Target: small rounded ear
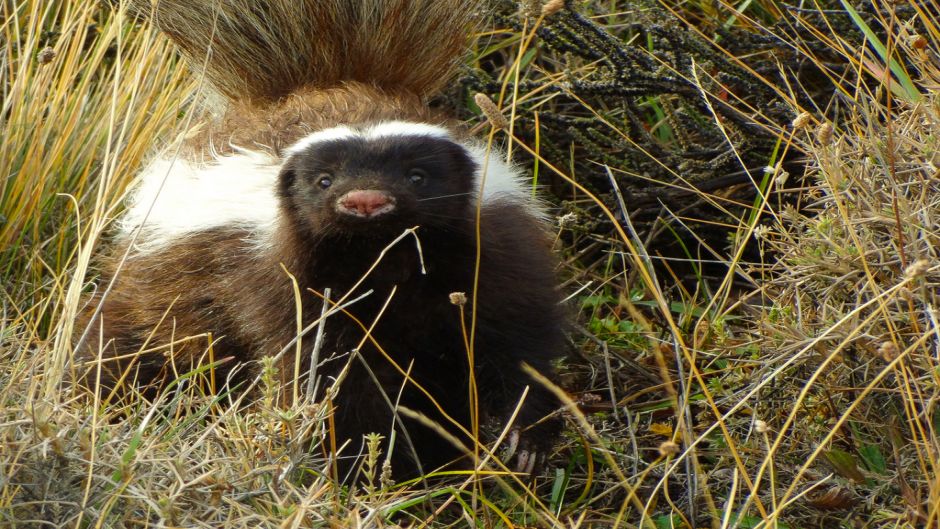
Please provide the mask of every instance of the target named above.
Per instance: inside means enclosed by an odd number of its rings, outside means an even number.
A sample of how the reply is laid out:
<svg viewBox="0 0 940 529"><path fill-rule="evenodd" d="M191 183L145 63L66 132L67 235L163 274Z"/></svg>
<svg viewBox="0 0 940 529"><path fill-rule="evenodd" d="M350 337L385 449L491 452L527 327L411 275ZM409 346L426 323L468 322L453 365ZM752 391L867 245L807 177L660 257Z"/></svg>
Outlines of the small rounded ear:
<svg viewBox="0 0 940 529"><path fill-rule="evenodd" d="M290 165L285 165L281 170L278 176L278 190L281 197L286 198L289 196L291 187L293 186L296 179L296 172Z"/></svg>

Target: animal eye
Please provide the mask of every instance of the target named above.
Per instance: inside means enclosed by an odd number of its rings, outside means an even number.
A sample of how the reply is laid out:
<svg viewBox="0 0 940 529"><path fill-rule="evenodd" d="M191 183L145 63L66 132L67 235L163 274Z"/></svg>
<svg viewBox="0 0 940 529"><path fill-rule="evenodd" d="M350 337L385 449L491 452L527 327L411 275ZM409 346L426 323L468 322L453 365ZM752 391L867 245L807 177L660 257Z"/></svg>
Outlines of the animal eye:
<svg viewBox="0 0 940 529"><path fill-rule="evenodd" d="M323 189L329 188L333 184L332 177L328 174L322 174L317 180L317 185Z"/></svg>
<svg viewBox="0 0 940 529"><path fill-rule="evenodd" d="M413 184L417 185L422 183L426 178L427 174L424 170L415 168L410 170L407 176L408 181Z"/></svg>

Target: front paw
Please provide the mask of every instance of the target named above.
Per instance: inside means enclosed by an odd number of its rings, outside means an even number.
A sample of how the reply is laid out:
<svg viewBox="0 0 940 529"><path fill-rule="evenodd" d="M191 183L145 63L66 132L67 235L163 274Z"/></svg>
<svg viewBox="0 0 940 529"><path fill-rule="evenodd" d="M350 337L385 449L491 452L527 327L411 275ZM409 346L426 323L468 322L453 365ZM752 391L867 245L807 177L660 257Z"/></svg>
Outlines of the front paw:
<svg viewBox="0 0 940 529"><path fill-rule="evenodd" d="M526 428L515 427L511 429L504 442L501 457L511 471L528 476L536 476L544 466L550 452L552 443L557 435L559 427L556 420L549 423Z"/></svg>

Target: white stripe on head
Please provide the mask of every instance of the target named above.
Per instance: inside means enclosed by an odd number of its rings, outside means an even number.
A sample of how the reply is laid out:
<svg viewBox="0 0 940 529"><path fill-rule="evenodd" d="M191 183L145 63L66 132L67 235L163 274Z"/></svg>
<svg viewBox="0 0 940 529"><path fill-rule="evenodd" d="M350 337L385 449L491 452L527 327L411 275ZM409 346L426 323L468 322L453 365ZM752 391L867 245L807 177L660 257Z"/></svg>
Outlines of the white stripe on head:
<svg viewBox="0 0 940 529"><path fill-rule="evenodd" d="M151 162L139 175L135 190L131 193L127 209L119 223L122 235L129 236L141 226L138 247L142 252L160 248L188 234L223 227L247 229L259 244L269 243L276 228L279 211L277 192L277 178L284 160L262 153L235 148L235 154L220 156L206 163L160 157ZM494 148L488 154L485 146L476 142L457 142L446 128L426 123L392 121L356 128L344 125L317 131L299 140L285 150L285 158L297 154L318 143L354 138L373 139L395 137L430 137L452 141L463 147L478 166L474 178L475 190L479 190L485 167L486 175L482 197L483 205L497 201L517 203L536 218L545 219L547 215L541 202L532 196L530 184L522 171L506 162L504 154Z"/></svg>
<svg viewBox="0 0 940 529"><path fill-rule="evenodd" d="M304 137L297 141L285 150L285 154L288 156L294 155L317 143L332 141L360 136L357 130L347 126L338 126L333 128L324 129L314 132Z"/></svg>
<svg viewBox="0 0 940 529"><path fill-rule="evenodd" d="M403 137L428 136L448 140L452 139L450 132L445 128L431 124L401 121L389 121L357 128L345 125L320 130L312 133L300 139L285 150L287 156L295 155L316 144L321 143L351 138L374 139L392 137Z"/></svg>
<svg viewBox="0 0 940 529"><path fill-rule="evenodd" d="M442 127L425 123L421 123L400 121L392 121L379 123L365 128L361 133L364 138L371 139L385 137L405 136L403 137L426 136L448 140L452 140L452 135L448 130Z"/></svg>

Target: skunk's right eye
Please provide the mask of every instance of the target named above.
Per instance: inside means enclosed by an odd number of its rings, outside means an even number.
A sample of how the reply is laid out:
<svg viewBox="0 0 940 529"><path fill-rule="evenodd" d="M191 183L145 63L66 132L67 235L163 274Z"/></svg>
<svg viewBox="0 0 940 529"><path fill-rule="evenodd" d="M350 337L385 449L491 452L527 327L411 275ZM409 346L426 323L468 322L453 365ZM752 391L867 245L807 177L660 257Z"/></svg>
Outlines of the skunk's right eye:
<svg viewBox="0 0 940 529"><path fill-rule="evenodd" d="M423 170L418 168L414 168L409 171L407 177L410 183L414 185L420 185L424 182L427 177L427 173Z"/></svg>
<svg viewBox="0 0 940 529"><path fill-rule="evenodd" d="M317 184L320 188L325 189L329 188L333 183L331 175L327 174L322 174L317 180Z"/></svg>

